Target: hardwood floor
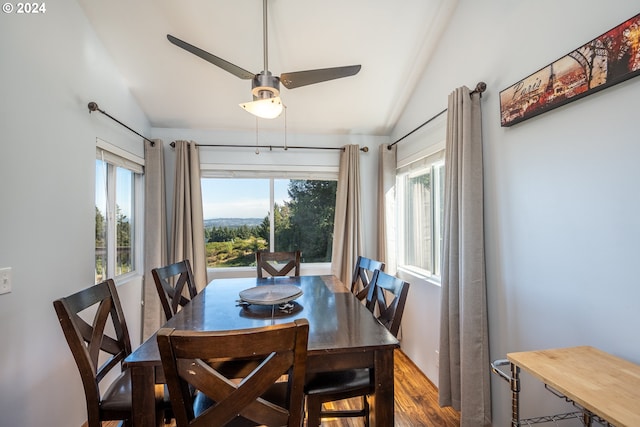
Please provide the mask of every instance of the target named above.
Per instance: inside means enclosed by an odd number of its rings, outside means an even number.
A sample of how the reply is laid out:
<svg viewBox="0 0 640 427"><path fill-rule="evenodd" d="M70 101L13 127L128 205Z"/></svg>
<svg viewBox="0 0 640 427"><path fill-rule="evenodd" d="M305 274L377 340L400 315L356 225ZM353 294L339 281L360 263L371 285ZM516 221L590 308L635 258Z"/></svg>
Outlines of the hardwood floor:
<svg viewBox="0 0 640 427"><path fill-rule="evenodd" d="M460 427L460 414L451 407L442 408L438 405L438 390L405 354L398 350L395 355L396 362L395 367L395 410L396 426L422 426L445 427Z"/></svg>
<svg viewBox="0 0 640 427"><path fill-rule="evenodd" d="M438 404L438 394L437 389L405 354L398 349L395 354L395 369L394 373L395 381L395 427L459 427L460 423L459 413L451 408L441 408ZM363 420L358 418L347 418L343 419L323 419L322 427L360 427L364 426ZM357 399L327 404L327 408L336 409L349 409L360 403Z"/></svg>
<svg viewBox="0 0 640 427"><path fill-rule="evenodd" d="M438 393L436 388L401 350L397 350L395 354L395 427L458 427L460 423L459 413L451 408L441 408L438 404ZM365 425L362 419L323 419L322 427L361 427ZM358 400L346 400L326 406L334 409L341 408L348 408L354 404L359 404ZM117 422L105 422L102 427L117 427Z"/></svg>

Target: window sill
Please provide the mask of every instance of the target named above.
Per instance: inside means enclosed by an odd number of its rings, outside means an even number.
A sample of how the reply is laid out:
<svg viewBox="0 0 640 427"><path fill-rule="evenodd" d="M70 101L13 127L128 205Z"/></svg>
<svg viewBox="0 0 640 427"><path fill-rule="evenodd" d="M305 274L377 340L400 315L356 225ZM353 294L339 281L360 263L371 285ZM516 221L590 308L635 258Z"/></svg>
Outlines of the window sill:
<svg viewBox="0 0 640 427"><path fill-rule="evenodd" d="M233 267L211 268L207 268L207 273L209 281L218 278L252 277L256 276L256 266L247 266L245 267ZM331 274L331 263L301 263L301 275L318 275Z"/></svg>
<svg viewBox="0 0 640 427"><path fill-rule="evenodd" d="M119 275L114 278L114 283L118 286L125 284L135 279L141 278L142 277L136 270L130 272Z"/></svg>
<svg viewBox="0 0 640 427"><path fill-rule="evenodd" d="M433 275L426 271L421 269L414 268L403 266L398 268L398 276L404 280L411 282L425 282L434 286L441 287L440 277Z"/></svg>

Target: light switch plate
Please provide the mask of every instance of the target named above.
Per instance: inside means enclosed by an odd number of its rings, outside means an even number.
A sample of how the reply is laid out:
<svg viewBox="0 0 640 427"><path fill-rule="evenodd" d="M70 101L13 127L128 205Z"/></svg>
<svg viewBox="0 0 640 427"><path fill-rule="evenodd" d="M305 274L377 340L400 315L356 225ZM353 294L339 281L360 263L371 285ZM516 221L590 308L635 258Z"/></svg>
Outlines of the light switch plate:
<svg viewBox="0 0 640 427"><path fill-rule="evenodd" d="M0 294L10 293L12 288L12 268L0 268Z"/></svg>

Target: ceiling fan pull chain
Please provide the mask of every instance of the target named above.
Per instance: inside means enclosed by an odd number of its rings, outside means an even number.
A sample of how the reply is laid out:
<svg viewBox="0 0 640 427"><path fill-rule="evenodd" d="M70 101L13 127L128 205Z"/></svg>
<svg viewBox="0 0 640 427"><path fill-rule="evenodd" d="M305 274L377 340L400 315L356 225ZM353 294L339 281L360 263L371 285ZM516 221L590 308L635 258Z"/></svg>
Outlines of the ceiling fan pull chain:
<svg viewBox="0 0 640 427"><path fill-rule="evenodd" d="M255 154L258 155L260 154L258 140L258 118L256 115L256 147Z"/></svg>
<svg viewBox="0 0 640 427"><path fill-rule="evenodd" d="M284 111L284 116L285 114L284 121L284 149L285 151L288 150L287 143L287 110L286 105L285 107L283 103Z"/></svg>

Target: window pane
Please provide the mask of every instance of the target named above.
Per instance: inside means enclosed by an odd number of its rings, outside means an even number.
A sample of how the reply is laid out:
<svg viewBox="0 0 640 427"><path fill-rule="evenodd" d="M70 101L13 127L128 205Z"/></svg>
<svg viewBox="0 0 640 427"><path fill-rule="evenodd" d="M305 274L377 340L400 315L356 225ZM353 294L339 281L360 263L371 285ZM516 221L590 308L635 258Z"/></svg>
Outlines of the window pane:
<svg viewBox="0 0 640 427"><path fill-rule="evenodd" d="M420 274L425 274L433 277L437 280L440 275L440 270L442 245L444 204L444 152L438 152L428 157L422 158L403 166L397 170L396 193L397 197L398 263L405 268L421 270Z"/></svg>
<svg viewBox="0 0 640 427"><path fill-rule="evenodd" d="M332 241L337 181L303 180L275 180L275 189L287 186L288 198L280 202L276 200L276 211L275 231L275 251L281 251L302 250L303 262L331 262Z"/></svg>
<svg viewBox="0 0 640 427"><path fill-rule="evenodd" d="M287 251L299 249L303 252L303 262L330 262L335 202L336 181L321 181L278 179L224 179L212 178L202 180L203 204L205 223L205 236L208 267L227 267L255 265L255 252L259 250L270 250L270 235L273 223L274 251ZM271 181L273 181L273 206L271 209Z"/></svg>
<svg viewBox="0 0 640 427"><path fill-rule="evenodd" d="M291 199L288 191L290 180L286 179L274 179L274 205L273 209L274 215L274 251L293 251L297 249L298 245L297 238L291 224Z"/></svg>
<svg viewBox="0 0 640 427"><path fill-rule="evenodd" d="M106 279L107 265L107 225L106 221L107 203L106 190L107 168L107 164L100 160L96 160L95 201L95 282L98 283Z"/></svg>
<svg viewBox="0 0 640 427"><path fill-rule="evenodd" d="M445 173L444 163L440 163L435 165L433 174L435 181L434 189L436 193L434 196L434 238L435 242L434 253L434 275L441 276L441 259L443 238L444 200L444 171Z"/></svg>
<svg viewBox="0 0 640 427"><path fill-rule="evenodd" d="M202 187L207 267L234 267L255 265L255 251L269 249L269 220L270 192L268 179L201 179Z"/></svg>
<svg viewBox="0 0 640 427"><path fill-rule="evenodd" d="M116 269L115 274L120 275L134 270L134 239L133 220L134 192L133 181L134 173L127 169L116 167L116 254Z"/></svg>
<svg viewBox="0 0 640 427"><path fill-rule="evenodd" d="M136 198L135 189L141 176L127 166L119 166L113 163L120 157L101 150L97 150L95 188L95 281L97 282L135 271L135 256L136 251L135 232Z"/></svg>
<svg viewBox="0 0 640 427"><path fill-rule="evenodd" d="M405 263L409 265L421 268L427 271L432 271L432 262L431 203L431 176L430 169L422 173L413 175L407 175L405 179L405 228L406 232L405 237Z"/></svg>

